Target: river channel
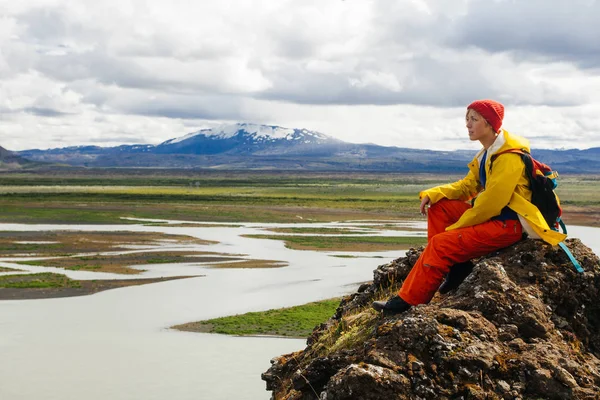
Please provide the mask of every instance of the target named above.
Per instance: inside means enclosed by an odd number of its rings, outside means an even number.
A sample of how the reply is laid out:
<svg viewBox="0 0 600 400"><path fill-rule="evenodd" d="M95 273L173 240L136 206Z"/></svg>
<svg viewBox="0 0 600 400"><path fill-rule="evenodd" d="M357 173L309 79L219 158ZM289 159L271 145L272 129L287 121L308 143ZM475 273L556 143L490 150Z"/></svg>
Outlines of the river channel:
<svg viewBox="0 0 600 400"><path fill-rule="evenodd" d="M403 251L367 253L301 251L285 248L282 241L244 238L246 234L266 233L263 229L292 226L284 224L246 224L203 227L128 225L46 225L0 224L0 231L32 230L119 231L159 232L190 236L220 242L212 245L193 247L198 250L233 254L245 254L248 258L286 261L290 266L273 269L216 269L197 264L143 265L147 272L134 277L202 275L198 277L110 290L87 296L37 300L13 300L0 302L0 400L46 400L213 399L265 400L271 397L259 375L269 367L269 360L275 356L303 348L306 340L256 337L237 337L176 331L168 328L173 325L215 317L296 305L354 292L361 283L372 279L372 272L377 266L403 255ZM596 252L600 252L599 228L571 227L571 237L578 237ZM55 270L77 279L110 279L124 276L81 271ZM339 224L306 224L310 227L360 227L361 223ZM415 235L414 231L393 230L376 233L388 235ZM27 270L34 272L54 270L50 268L27 266ZM424 228L424 223L403 223L408 228ZM0 259L0 266L15 267L8 259ZM360 255L356 258L340 258L333 255ZM164 248L179 249L175 243Z"/></svg>

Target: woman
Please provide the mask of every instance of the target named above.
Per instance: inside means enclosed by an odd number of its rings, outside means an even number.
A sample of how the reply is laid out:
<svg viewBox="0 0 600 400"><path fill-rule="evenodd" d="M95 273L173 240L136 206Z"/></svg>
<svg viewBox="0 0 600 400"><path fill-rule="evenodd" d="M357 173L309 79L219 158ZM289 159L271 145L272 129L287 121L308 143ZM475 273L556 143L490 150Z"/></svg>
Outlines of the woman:
<svg viewBox="0 0 600 400"><path fill-rule="evenodd" d="M529 143L526 139L509 133L501 128L505 106L493 100L478 100L467 106L466 123L470 140L480 142L483 147L469 164L469 171L463 179L453 183L432 188L420 193L421 204L420 208L423 215L428 214L428 244L402 285L397 295L386 301L375 301L372 308L387 314L404 312L414 305L428 303L439 288L443 293L457 286L472 269L471 259L482 256L515 243L522 238L523 230L531 237L540 238L554 245L565 239L564 235L550 229L539 210L530 202L531 196L523 162L519 154L505 152L511 149L522 149L529 152ZM476 197L473 206L466 202ZM439 287L447 274L446 282Z"/></svg>

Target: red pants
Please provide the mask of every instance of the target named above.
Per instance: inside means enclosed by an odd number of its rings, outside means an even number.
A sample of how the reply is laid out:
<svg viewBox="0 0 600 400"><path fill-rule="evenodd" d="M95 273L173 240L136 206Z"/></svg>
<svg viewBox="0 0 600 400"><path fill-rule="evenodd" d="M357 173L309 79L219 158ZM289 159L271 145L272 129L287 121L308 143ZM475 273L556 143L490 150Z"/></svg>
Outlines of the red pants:
<svg viewBox="0 0 600 400"><path fill-rule="evenodd" d="M522 227L519 221L512 220L506 221L491 220L474 226L445 231L445 228L455 223L471 206L463 201L444 199L430 206L428 214L428 243L424 251L405 280L398 294L406 302L413 305L428 303L432 298L452 266L514 244L522 238Z"/></svg>

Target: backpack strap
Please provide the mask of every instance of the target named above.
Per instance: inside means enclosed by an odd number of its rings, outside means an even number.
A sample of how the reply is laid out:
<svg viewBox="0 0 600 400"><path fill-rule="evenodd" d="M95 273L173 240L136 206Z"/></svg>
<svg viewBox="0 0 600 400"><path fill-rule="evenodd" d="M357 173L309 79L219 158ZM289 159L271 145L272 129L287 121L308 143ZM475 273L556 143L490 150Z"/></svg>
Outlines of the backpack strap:
<svg viewBox="0 0 600 400"><path fill-rule="evenodd" d="M564 242L560 242L558 245L566 254L575 268L579 273L584 273L584 270L565 244ZM567 231L566 226L560 217L559 216L558 221L558 222L564 234L567 234Z"/></svg>
<svg viewBox="0 0 600 400"><path fill-rule="evenodd" d="M524 164L525 168L525 173L529 186L529 188L533 190L534 186L533 178L534 174L533 173L534 167L532 158L529 152L524 148L519 149L513 148L492 155L490 162L490 172L491 172L494 160L500 155L508 153L519 154Z"/></svg>
<svg viewBox="0 0 600 400"><path fill-rule="evenodd" d="M558 222L564 234L567 234L567 229L565 224L561 217L559 217L557 222Z"/></svg>
<svg viewBox="0 0 600 400"><path fill-rule="evenodd" d="M496 153L492 155L492 161L500 155L507 153L513 153L523 155L530 155L529 150L528 152L526 148L516 149L518 148L510 148L512 149L505 150L501 152Z"/></svg>
<svg viewBox="0 0 600 400"><path fill-rule="evenodd" d="M498 153L495 153L493 156L494 158L502 154L509 153L526 154L530 155L529 150L528 152L526 148L516 149L518 148L512 148Z"/></svg>
<svg viewBox="0 0 600 400"><path fill-rule="evenodd" d="M490 163L490 172L491 172L494 160L499 156L503 154L510 153L519 154L525 164L528 178L529 180L529 176L533 174L533 165L530 154L525 148L518 149L514 148L500 152L496 153L491 156Z"/></svg>
<svg viewBox="0 0 600 400"><path fill-rule="evenodd" d="M564 242L559 242L558 245L566 254L575 268L579 273L584 273L584 270L579 263L575 258L568 248Z"/></svg>

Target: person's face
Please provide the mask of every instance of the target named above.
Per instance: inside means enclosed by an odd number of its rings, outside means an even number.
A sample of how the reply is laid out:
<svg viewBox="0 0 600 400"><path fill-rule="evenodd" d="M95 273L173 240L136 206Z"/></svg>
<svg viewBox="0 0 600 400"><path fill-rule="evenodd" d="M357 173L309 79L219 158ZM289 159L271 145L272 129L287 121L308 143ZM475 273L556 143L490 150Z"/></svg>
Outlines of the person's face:
<svg viewBox="0 0 600 400"><path fill-rule="evenodd" d="M484 139L491 136L493 137L495 135L492 128L486 120L478 113L474 109L469 109L466 115L466 126L468 130L469 137L472 141Z"/></svg>

